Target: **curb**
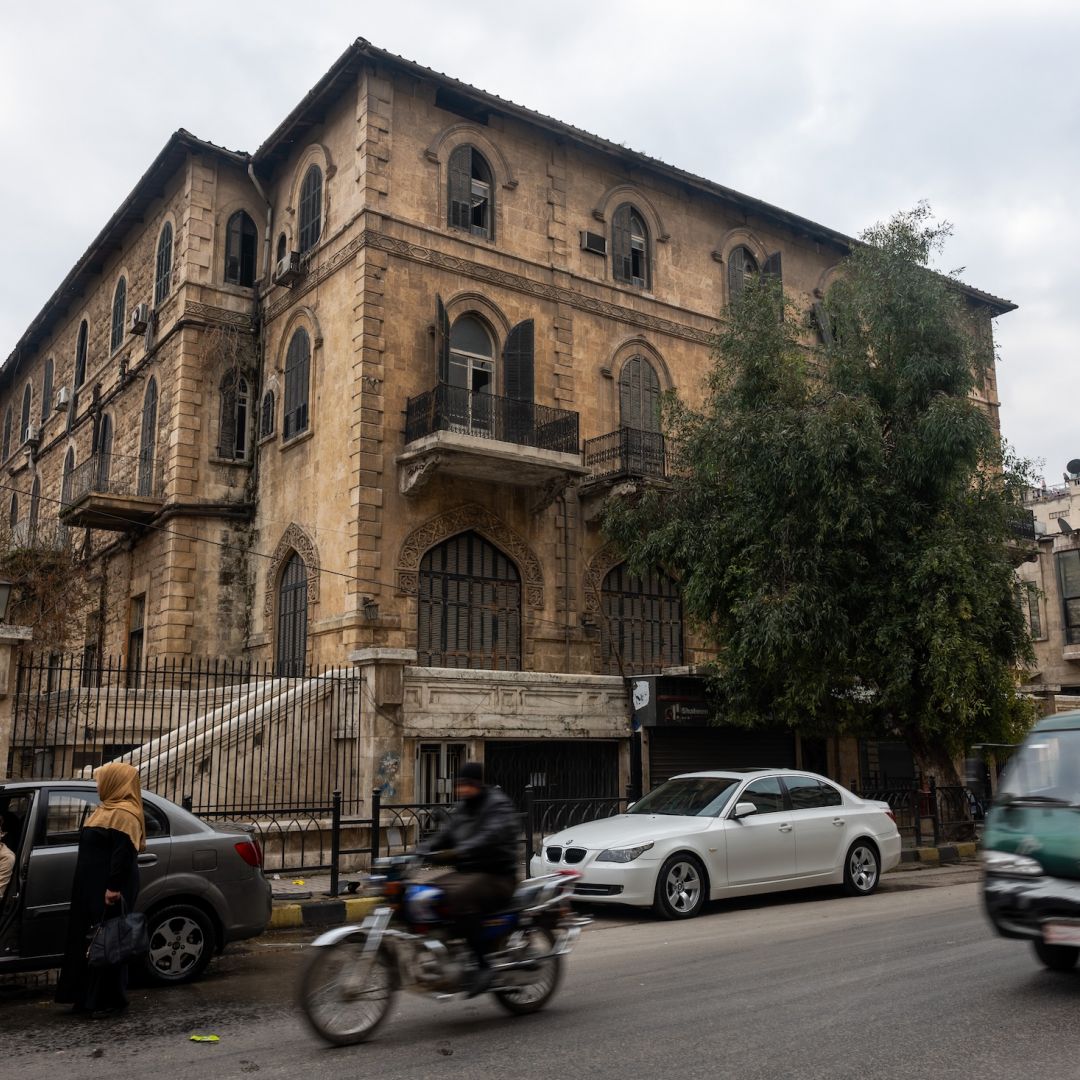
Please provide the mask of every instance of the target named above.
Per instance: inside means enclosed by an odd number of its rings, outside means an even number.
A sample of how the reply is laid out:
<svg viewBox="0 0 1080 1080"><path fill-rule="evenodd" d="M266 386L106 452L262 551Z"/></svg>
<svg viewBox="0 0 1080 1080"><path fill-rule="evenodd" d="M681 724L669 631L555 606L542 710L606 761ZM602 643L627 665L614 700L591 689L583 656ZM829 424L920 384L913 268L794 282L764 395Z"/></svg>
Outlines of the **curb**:
<svg viewBox="0 0 1080 1080"><path fill-rule="evenodd" d="M375 907L377 902L375 898L349 898L329 899L304 902L275 901L267 929L285 929L308 926L328 926L363 920Z"/></svg>
<svg viewBox="0 0 1080 1080"><path fill-rule="evenodd" d="M901 863L918 863L930 865L940 865L956 863L964 860L976 858L978 850L978 842L962 842L948 845L921 847L902 850L901 857Z"/></svg>

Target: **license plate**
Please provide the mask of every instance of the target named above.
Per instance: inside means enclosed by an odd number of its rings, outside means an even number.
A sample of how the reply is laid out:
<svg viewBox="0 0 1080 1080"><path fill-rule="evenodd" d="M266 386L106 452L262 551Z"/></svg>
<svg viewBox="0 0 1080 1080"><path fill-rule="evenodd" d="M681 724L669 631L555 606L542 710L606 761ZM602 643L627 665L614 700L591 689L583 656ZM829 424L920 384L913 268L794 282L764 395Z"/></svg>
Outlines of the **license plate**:
<svg viewBox="0 0 1080 1080"><path fill-rule="evenodd" d="M1061 945L1080 946L1080 923L1049 922L1044 924L1042 928L1044 942L1049 945Z"/></svg>

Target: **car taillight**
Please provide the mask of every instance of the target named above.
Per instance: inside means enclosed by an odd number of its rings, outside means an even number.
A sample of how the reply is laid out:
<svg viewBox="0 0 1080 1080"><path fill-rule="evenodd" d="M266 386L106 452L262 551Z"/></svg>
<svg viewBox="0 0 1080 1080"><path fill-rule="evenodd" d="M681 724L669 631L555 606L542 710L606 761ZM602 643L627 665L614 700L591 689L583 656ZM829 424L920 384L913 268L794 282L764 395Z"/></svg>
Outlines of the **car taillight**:
<svg viewBox="0 0 1080 1080"><path fill-rule="evenodd" d="M235 844L235 849L242 859L250 866L257 868L262 867L263 857L262 848L256 839L246 839Z"/></svg>
<svg viewBox="0 0 1080 1080"><path fill-rule="evenodd" d="M895 825L896 823L896 817L894 812L890 809L886 809L885 812L888 817L892 820Z"/></svg>

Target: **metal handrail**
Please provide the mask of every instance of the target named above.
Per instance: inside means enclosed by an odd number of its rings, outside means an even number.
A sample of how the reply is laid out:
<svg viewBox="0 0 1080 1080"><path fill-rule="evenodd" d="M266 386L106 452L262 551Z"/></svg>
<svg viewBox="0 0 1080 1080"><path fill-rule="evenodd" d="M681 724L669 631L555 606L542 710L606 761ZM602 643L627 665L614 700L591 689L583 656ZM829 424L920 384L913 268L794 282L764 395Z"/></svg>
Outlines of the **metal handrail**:
<svg viewBox="0 0 1080 1080"><path fill-rule="evenodd" d="M584 463L595 479L621 476L642 478L665 479L668 475L667 451L665 438L662 434L629 427L621 427L615 431L584 441Z"/></svg>

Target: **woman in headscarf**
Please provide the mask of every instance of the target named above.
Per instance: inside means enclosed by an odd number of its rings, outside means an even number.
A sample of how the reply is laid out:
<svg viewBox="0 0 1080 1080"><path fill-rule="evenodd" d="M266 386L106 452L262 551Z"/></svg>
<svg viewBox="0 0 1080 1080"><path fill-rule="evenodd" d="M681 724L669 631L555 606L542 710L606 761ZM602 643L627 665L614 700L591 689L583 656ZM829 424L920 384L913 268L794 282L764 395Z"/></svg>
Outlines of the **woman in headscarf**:
<svg viewBox="0 0 1080 1080"><path fill-rule="evenodd" d="M72 1005L72 1012L106 1016L126 1008L127 964L90 969L86 955L91 929L103 920L120 916L123 907L132 911L139 889L137 855L145 849L145 827L138 771L128 763L112 762L99 767L94 774L101 803L87 818L80 835L72 892L66 951L55 998L58 1002Z"/></svg>

